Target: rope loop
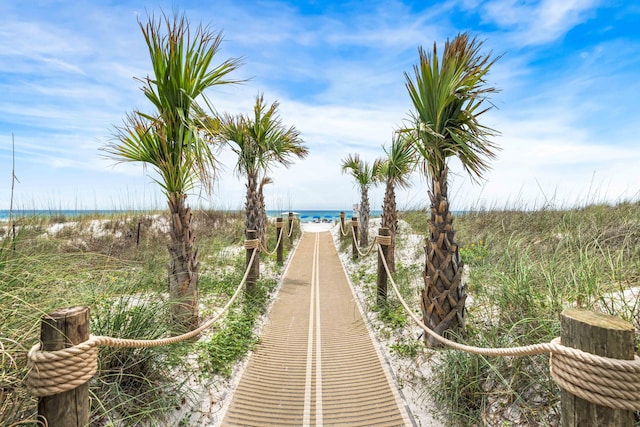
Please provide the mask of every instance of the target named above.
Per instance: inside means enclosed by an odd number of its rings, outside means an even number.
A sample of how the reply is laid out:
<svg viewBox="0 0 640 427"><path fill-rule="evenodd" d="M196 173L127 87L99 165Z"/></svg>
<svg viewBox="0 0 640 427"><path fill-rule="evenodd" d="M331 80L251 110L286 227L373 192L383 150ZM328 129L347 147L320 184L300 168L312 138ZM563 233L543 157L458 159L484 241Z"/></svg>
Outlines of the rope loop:
<svg viewBox="0 0 640 427"><path fill-rule="evenodd" d="M391 243L391 236L389 236L377 235L376 238L377 243L384 246L389 246Z"/></svg>
<svg viewBox="0 0 640 427"><path fill-rule="evenodd" d="M39 397L62 393L73 389L89 381L97 371L97 361L98 347L95 340L91 339L74 346L55 351L40 351L40 343L34 345L28 353L27 365L29 369L29 373L26 379L26 385L29 392L34 396Z"/></svg>
<svg viewBox="0 0 640 427"><path fill-rule="evenodd" d="M626 360L616 359L599 356L569 347L563 346L560 342L560 338L556 338L550 343L558 348L551 351L550 362L550 370L552 378L561 388L570 393L590 402L611 408L627 410L640 410L640 359L636 356L634 360Z"/></svg>
<svg viewBox="0 0 640 427"><path fill-rule="evenodd" d="M259 248L260 242L260 240L258 239L248 239L244 241L244 248L248 250L255 249Z"/></svg>

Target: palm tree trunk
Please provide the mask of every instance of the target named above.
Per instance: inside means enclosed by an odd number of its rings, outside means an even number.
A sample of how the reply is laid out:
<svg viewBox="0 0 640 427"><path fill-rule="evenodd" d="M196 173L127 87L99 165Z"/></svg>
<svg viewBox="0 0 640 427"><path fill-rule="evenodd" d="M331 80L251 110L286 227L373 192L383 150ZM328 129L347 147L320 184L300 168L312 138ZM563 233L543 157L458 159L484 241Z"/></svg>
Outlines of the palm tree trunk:
<svg viewBox="0 0 640 427"><path fill-rule="evenodd" d="M168 268L169 280L169 293L172 304L172 317L180 329L193 330L198 326L198 249L194 246L195 238L191 228L192 216L190 208L186 206L186 194L170 193L168 202L171 218L171 229L170 233L171 241L169 247L170 263Z"/></svg>
<svg viewBox="0 0 640 427"><path fill-rule="evenodd" d="M387 181L384 199L383 202L383 206L382 227L388 228L390 233L390 242L388 254L388 264L390 272L395 272L395 240L397 229L397 210L395 194L395 187L392 181Z"/></svg>
<svg viewBox="0 0 640 427"><path fill-rule="evenodd" d="M370 212L370 208L368 196L368 190L364 185L361 189L361 195L360 218L360 247L367 247L369 243L368 240L368 227Z"/></svg>
<svg viewBox="0 0 640 427"><path fill-rule="evenodd" d="M245 208L245 224L246 230L255 230L259 233L261 232L259 220L260 214L260 205L258 191L258 177L256 173L247 173L248 178Z"/></svg>
<svg viewBox="0 0 640 427"><path fill-rule="evenodd" d="M455 241L455 233L453 229L453 220L449 207L447 196L447 168L441 176L432 178L432 189L429 193L431 204L430 236L426 248L426 259L424 275L425 287L422 292L422 309L424 322L437 333L441 335L448 330L462 330L464 326L464 312L466 296L466 292L461 280L463 269L463 263L460 258L458 246ZM425 338L428 345L434 347L440 347L439 342L426 334Z"/></svg>

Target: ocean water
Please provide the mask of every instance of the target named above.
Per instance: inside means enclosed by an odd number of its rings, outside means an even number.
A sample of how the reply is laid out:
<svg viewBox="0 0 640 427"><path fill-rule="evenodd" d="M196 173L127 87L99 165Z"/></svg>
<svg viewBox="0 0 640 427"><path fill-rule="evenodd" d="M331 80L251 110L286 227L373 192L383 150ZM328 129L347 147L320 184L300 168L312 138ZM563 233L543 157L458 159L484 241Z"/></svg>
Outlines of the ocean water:
<svg viewBox="0 0 640 427"><path fill-rule="evenodd" d="M327 222L338 221L340 216L340 210L294 210L291 212L302 222ZM266 214L270 217L276 217L281 216L286 219L288 216L288 211L282 211L268 210ZM370 217L374 218L380 217L382 213L380 210L372 210ZM344 210L346 219L350 219L355 213L351 210Z"/></svg>

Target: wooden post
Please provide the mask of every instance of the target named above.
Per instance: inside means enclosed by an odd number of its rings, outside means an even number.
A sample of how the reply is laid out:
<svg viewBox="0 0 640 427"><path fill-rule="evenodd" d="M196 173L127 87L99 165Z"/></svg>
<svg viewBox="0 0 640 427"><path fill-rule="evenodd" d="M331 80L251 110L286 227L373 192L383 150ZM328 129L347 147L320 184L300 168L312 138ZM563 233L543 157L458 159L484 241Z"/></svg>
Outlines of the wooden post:
<svg viewBox="0 0 640 427"><path fill-rule="evenodd" d="M352 257L354 260L358 258L358 220L356 217L352 217L352 220L351 225L353 230L352 235Z"/></svg>
<svg viewBox="0 0 640 427"><path fill-rule="evenodd" d="M561 315L561 343L566 346L576 348L597 355L611 358L631 360L634 358L634 328L632 324L616 317L610 315L578 309L565 309ZM631 427L634 423L634 411L614 409L591 403L561 389L561 427L580 427L587 426L610 427Z"/></svg>
<svg viewBox="0 0 640 427"><path fill-rule="evenodd" d="M136 248L137 247L139 247L140 235L141 226L141 222L139 220L137 227Z"/></svg>
<svg viewBox="0 0 640 427"><path fill-rule="evenodd" d="M345 236L344 236L343 232L345 224L345 212L341 211L340 214L340 234L339 232L340 241L343 241Z"/></svg>
<svg viewBox="0 0 640 427"><path fill-rule="evenodd" d="M256 283L259 276L259 255L257 254L254 259L253 264L249 268L249 273L248 273L245 285L245 290L248 295L254 295L256 288ZM247 230L246 235L247 240L253 240L257 239L257 230ZM246 249L246 266L249 266L254 249Z"/></svg>
<svg viewBox="0 0 640 427"><path fill-rule="evenodd" d="M288 215L288 231L290 235L289 237L291 245L292 244L293 244L294 233L291 231L293 226L294 216L292 212L289 212Z"/></svg>
<svg viewBox="0 0 640 427"><path fill-rule="evenodd" d="M380 243L382 248L383 256L378 250L378 260L377 283L377 303L380 305L386 303L387 299L387 286L388 278L387 274L382 258L384 255L384 260L389 264L389 245ZM378 233L381 236L390 236L390 230L386 227L380 227Z"/></svg>
<svg viewBox="0 0 640 427"><path fill-rule="evenodd" d="M282 217L278 217L276 220L276 241L278 242L277 251L277 263L282 265L283 261L283 251L284 243L281 237L283 230L284 223Z"/></svg>
<svg viewBox="0 0 640 427"><path fill-rule="evenodd" d="M75 307L56 311L41 317L41 348L45 351L52 351L64 349L88 340L90 335L89 328L89 307ZM86 427L89 423L90 404L89 399L89 384L85 383L72 390L51 396L46 396L38 398L38 416L46 419L48 427Z"/></svg>

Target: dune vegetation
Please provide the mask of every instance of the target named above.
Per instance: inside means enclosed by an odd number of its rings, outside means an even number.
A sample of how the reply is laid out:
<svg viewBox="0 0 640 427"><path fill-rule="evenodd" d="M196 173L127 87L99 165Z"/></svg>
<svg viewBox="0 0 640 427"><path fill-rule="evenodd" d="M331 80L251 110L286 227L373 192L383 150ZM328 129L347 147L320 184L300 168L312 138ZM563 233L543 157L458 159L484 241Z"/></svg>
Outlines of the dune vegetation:
<svg viewBox="0 0 640 427"><path fill-rule="evenodd" d="M68 218L18 218L15 239L3 226L0 231L0 425L36 425L36 399L28 395L24 383L27 351L39 340L40 317L58 308L88 305L91 311L91 334L125 338L148 339L177 335L171 316L167 279L169 218L163 213L149 212L96 217L91 216ZM263 256L262 277L252 301L237 300L229 314L197 341L146 349L126 349L100 348L99 371L90 384L92 425L106 425L119 420L130 426L143 419L152 425L165 425L164 417L182 406L195 406L197 397L191 391L193 384L213 381L216 375L228 376L234 363L243 357L258 339L255 321L265 310L281 269L272 257ZM200 314L202 318L210 317L228 301L240 282L245 270L244 227L242 214L237 212L194 211L194 226L198 233L202 268L200 272ZM274 234L266 242L271 249L276 244Z"/></svg>
<svg viewBox="0 0 640 427"><path fill-rule="evenodd" d="M525 211L499 210L471 212L456 216L458 239L468 272L465 282L470 299L467 305L465 333L455 339L472 345L498 347L547 342L559 335L559 314L565 307L582 307L609 313L627 320L640 329L640 203L622 203L615 206L594 205L578 209ZM38 340L40 316L56 308L84 305L91 306L93 334L138 338L166 337L173 333L170 320L166 277L168 220L162 212L78 218L26 219L19 223L15 240L3 227L0 264L0 339L2 358L0 405L3 426L30 420L35 424L36 399L29 396L22 382L26 374L26 353ZM406 360L408 365L432 372L429 378L404 376L402 381L419 391L420 398L435 402L449 425L476 425L478 419L489 425L558 425L558 389L549 376L547 356L492 358L426 348L417 330L392 294L385 307L375 303L375 274L369 267L374 257L351 261L352 281L369 295L365 309L375 314L379 338L386 342L393 359ZM233 311L199 341L151 349L101 349L99 372L91 382L92 425L105 425L114 420L125 420L129 425L141 420L157 426L179 407L198 404L186 384L214 382L230 375L234 365L258 340L254 319L264 312L281 271L272 258L266 257L256 302L237 302ZM230 298L244 271L243 214L196 210L193 225L198 228L202 264L199 308L203 317L210 316ZM394 276L406 297L418 311L424 261L423 237L429 216L422 210L401 212ZM275 236L269 236L268 247L275 246ZM346 241L341 252L351 250Z"/></svg>

